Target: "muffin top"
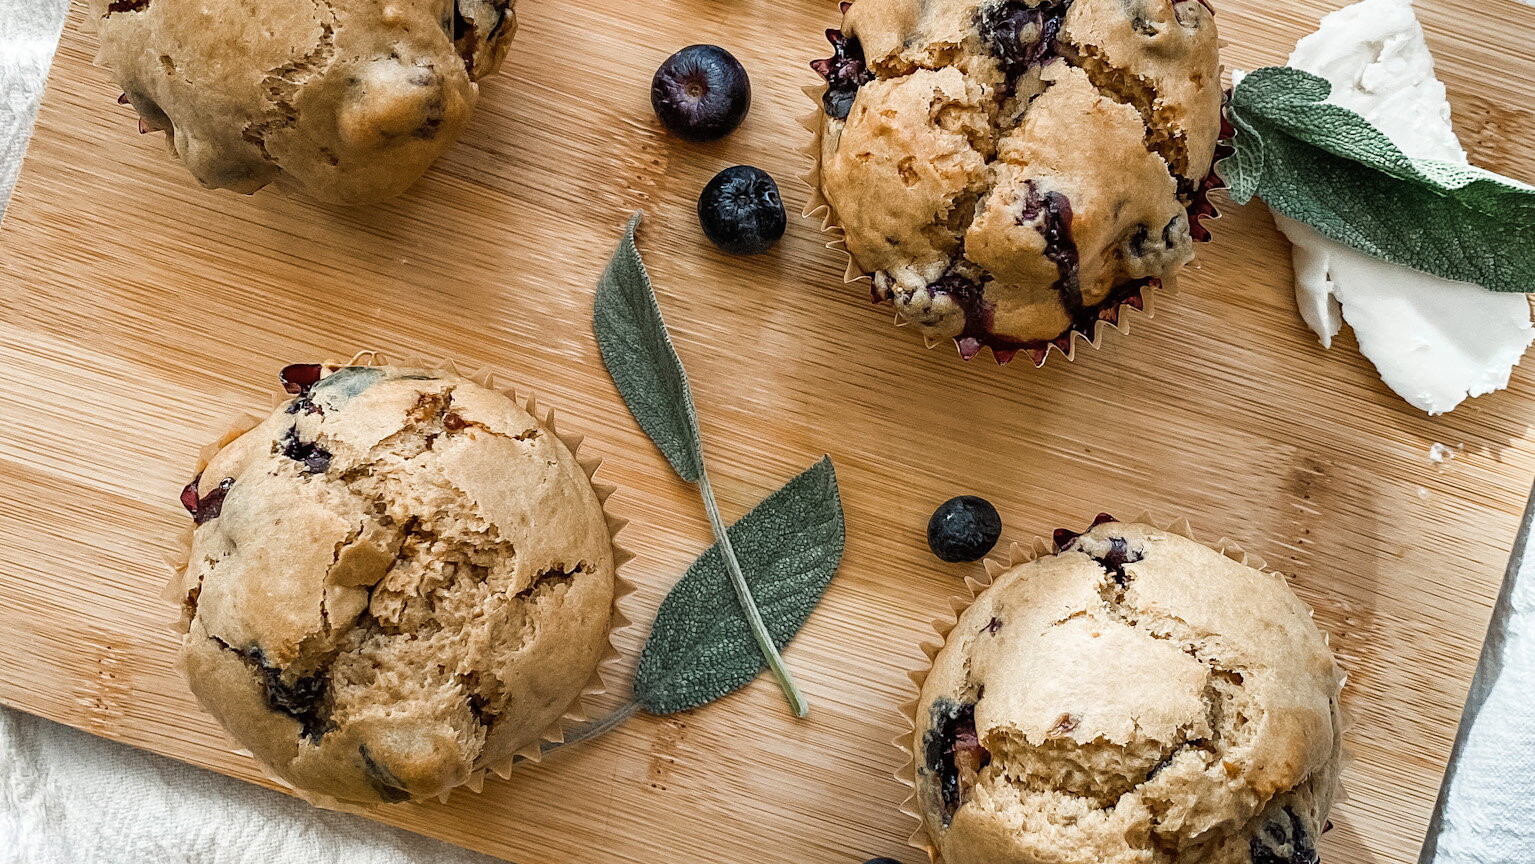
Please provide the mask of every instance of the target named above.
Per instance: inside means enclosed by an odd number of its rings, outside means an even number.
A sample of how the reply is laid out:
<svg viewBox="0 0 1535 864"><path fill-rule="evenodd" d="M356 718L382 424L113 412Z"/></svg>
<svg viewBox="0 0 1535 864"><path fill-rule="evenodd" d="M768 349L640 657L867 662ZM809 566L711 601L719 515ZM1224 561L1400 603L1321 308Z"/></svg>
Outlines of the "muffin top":
<svg viewBox="0 0 1535 864"><path fill-rule="evenodd" d="M858 266L873 275L875 297L889 300L931 338L954 338L967 359L987 346L1004 363L1022 349L1041 362L1052 343L1068 351L1072 331L1092 337L1097 320L1116 322L1121 303L1139 304L1143 289L1166 282L1192 255L1192 241L1203 232L1189 215L1203 212L1202 186L1210 171L1220 126L1220 78L1213 16L1200 0L1083 0L1034 3L1010 0L859 0L847 6L841 31L829 31L835 56L812 65L825 77L819 171L821 190Z"/></svg>
<svg viewBox="0 0 1535 864"><path fill-rule="evenodd" d="M286 3L257 0L201 4L180 0L91 0L91 12L99 24L100 62L108 68L141 118L141 130L167 130L171 148L203 185L250 193L282 177L320 200L349 204L368 203L397 195L417 179L461 132L477 95L473 81L498 69L517 27L512 0L395 0L384 5L368 0Z"/></svg>
<svg viewBox="0 0 1535 864"><path fill-rule="evenodd" d="M182 498L196 521L189 564L174 589L184 605L182 660L194 692L229 732L283 779L308 792L359 803L436 796L539 739L580 696L606 649L614 591L614 557L604 512L586 473L564 443L508 397L448 371L384 367L342 367L321 378L319 366L296 366L284 371L294 397L263 422L221 448Z"/></svg>
<svg viewBox="0 0 1535 864"><path fill-rule="evenodd" d="M1287 853L1314 848L1334 792L1340 749L1340 673L1306 606L1291 592L1282 575L1255 570L1183 537L1145 525L1107 521L1065 541L1062 551L1001 572L960 617L923 685L915 719L916 789L923 826L945 862L956 864L1051 861L1063 864L1215 864L1314 860Z"/></svg>

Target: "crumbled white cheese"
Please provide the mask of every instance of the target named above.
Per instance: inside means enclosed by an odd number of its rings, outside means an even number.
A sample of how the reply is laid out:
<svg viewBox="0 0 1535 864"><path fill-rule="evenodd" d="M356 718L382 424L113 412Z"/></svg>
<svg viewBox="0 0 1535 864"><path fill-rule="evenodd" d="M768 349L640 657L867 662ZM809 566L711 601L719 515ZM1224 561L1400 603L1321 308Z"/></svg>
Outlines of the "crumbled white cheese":
<svg viewBox="0 0 1535 864"><path fill-rule="evenodd" d="M1442 443L1434 442L1429 449L1428 457L1431 462L1435 464L1440 465L1454 458L1455 454L1454 449Z"/></svg>
<svg viewBox="0 0 1535 864"><path fill-rule="evenodd" d="M1276 214L1276 223L1293 244L1297 300L1302 317L1328 347L1345 320L1354 330L1362 353L1375 365L1384 382L1408 402L1432 415L1449 411L1465 399L1507 387L1510 372L1535 337L1528 298L1521 294L1492 292L1472 284L1451 281L1376 259L1329 239L1305 225ZM1409 0L1365 0L1325 16L1318 31L1299 41L1287 64L1326 78L1333 85L1329 101L1360 114L1410 157L1466 162L1465 155L1451 127L1444 87L1434 76L1432 60Z"/></svg>

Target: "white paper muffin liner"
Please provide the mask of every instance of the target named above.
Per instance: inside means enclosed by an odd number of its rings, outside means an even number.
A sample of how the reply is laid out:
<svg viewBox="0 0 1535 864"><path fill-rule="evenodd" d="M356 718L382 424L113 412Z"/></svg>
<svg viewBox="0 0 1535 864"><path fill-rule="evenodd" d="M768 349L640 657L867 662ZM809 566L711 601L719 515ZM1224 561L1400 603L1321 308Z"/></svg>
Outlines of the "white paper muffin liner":
<svg viewBox="0 0 1535 864"><path fill-rule="evenodd" d="M614 542L613 604L607 644L593 673L564 714L521 749L501 759L477 765L461 785L444 791L437 799L446 802L456 788L466 788L474 792L481 792L487 772L507 779L515 763L525 760L539 762L545 745L563 743L569 729L589 719L590 699L608 692L610 682L618 680L621 657L616 645L616 633L633 624L619 605L636 587L621 576L620 568L635 556ZM498 386L492 373L485 369L461 370L452 360L405 357L391 362L377 351L362 351L345 362L327 361L319 365L332 372L344 366L388 366L450 372L504 395L523 408L567 448L583 470L603 510L609 533L614 538L629 522L608 512L605 505L617 486L595 481L601 458L582 458L578 452L585 436L558 431L552 408L540 416L536 397L521 398L513 388ZM188 526L166 559L173 576L161 593L162 600L181 607L186 598L185 575L189 563L195 525ZM287 791L320 808L364 814L395 804L359 804L298 788L257 760L263 775ZM268 416L243 413L232 417L222 434L199 451L194 477L200 475L218 452L264 420ZM186 636L189 623L185 615L172 627L179 636ZM292 396L285 394L273 398L273 411ZM240 747L232 752L254 758L250 751Z"/></svg>
<svg viewBox="0 0 1535 864"><path fill-rule="evenodd" d="M963 613L999 575L1014 567L1061 551L1054 542L1036 535L1027 546L1011 543L1004 559L988 557L983 562L985 573L979 577L966 575L964 582L967 593L948 598L950 613L931 622L936 638L923 642L921 647L928 664L907 674L911 682L910 698L899 705L905 723L903 733L891 742L903 753L904 761L893 777L909 790L899 809L915 823L908 845L925 853L932 864L942 864L943 859L928 834L916 799L916 771L918 756L915 750L916 712L921 700L921 692L936 657ZM1144 511L1124 522L1145 524L1199 543L1238 563L1263 572L1271 572L1262 558L1244 550L1235 542L1223 536L1212 544L1200 541L1186 518L1168 522L1154 518L1149 512ZM1339 757L1340 777L1332 802L1334 807L1347 798L1341 779L1342 769L1352 762L1353 757L1344 744ZM1339 703L1342 729L1345 734L1354 722L1341 694L1346 690L1347 674L1341 676ZM1330 634L1323 629L1324 640L1331 646Z"/></svg>

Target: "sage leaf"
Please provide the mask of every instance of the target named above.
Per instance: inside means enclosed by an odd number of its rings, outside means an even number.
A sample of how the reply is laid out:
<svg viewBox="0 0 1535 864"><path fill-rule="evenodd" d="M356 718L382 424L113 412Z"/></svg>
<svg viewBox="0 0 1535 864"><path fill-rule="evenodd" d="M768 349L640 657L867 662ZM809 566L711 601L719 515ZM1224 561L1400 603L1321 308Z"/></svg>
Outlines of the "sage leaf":
<svg viewBox="0 0 1535 864"><path fill-rule="evenodd" d="M598 283L594 315L594 327L601 356L619 392L638 423L685 482L697 483L704 472L701 441L688 379L668 333L646 269L635 245L634 234L644 214L638 210L630 220L620 243Z"/></svg>
<svg viewBox="0 0 1535 864"><path fill-rule="evenodd" d="M756 648L747 618L733 596L718 543L699 557L663 601L640 658L633 686L633 699L649 713L668 714L704 705L751 682L766 666ZM824 458L765 499L726 531L745 566L745 578L776 648L781 649L794 637L817 604L840 564L845 541L845 523L834 469L829 458Z"/></svg>
<svg viewBox="0 0 1535 864"><path fill-rule="evenodd" d="M806 717L809 707L795 684L764 621L723 520L705 467L689 382L669 336L647 272L634 241L634 232L644 214L636 212L629 222L623 238L598 284L593 322L603 360L632 414L684 480L696 483L717 543L718 554L748 631L768 668L773 672L795 716Z"/></svg>
<svg viewBox="0 0 1535 864"><path fill-rule="evenodd" d="M1226 112L1236 130L1234 155L1222 161L1220 171L1238 204L1260 196L1273 210L1311 226L1324 235L1374 257L1449 279L1474 283L1496 291L1535 292L1535 187L1466 164L1408 157L1359 114L1325 101L1332 90L1326 79L1290 67L1266 67L1242 77L1234 87Z"/></svg>

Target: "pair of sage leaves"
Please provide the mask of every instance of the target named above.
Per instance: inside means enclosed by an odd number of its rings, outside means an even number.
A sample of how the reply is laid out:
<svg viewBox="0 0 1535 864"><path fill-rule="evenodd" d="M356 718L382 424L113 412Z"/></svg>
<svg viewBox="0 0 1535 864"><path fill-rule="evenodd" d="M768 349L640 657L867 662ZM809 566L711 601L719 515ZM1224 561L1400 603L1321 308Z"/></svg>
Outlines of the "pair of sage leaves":
<svg viewBox="0 0 1535 864"><path fill-rule="evenodd" d="M697 485L717 542L696 560L663 601L639 660L629 705L577 732L568 744L606 731L639 710L665 715L698 707L745 686L766 668L774 673L795 715L804 717L809 709L779 654L815 608L841 562L845 539L844 517L832 462L824 457L770 495L727 530L709 483L689 381L671 340L633 235L644 214L636 212L599 282L595 300L594 328L604 364L633 416L682 479Z"/></svg>
<svg viewBox="0 0 1535 864"><path fill-rule="evenodd" d="M1314 228L1327 237L1372 256L1444 278L1474 283L1495 291L1535 292L1535 187L1469 165L1408 157L1387 137L1357 113L1326 101L1332 91L1328 80L1291 67L1265 67L1238 79L1225 110L1236 131L1233 154L1218 166L1237 204L1259 196L1274 210Z"/></svg>

